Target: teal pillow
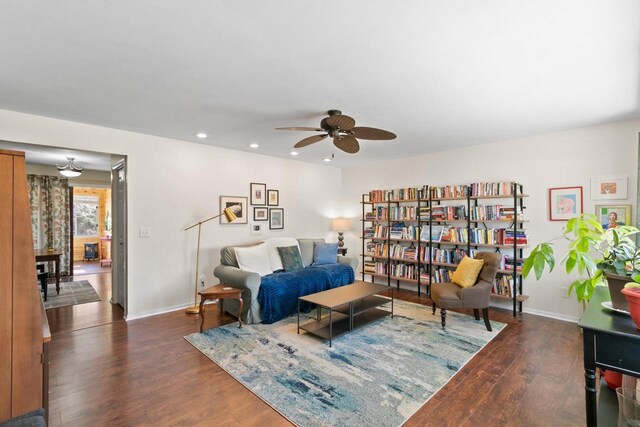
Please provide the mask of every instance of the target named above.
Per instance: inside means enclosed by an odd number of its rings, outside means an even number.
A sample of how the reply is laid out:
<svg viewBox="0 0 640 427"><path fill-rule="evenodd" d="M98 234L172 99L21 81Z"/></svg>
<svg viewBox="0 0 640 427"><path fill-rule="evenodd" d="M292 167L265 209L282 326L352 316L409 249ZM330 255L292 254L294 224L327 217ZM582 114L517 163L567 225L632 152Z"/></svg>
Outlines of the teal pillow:
<svg viewBox="0 0 640 427"><path fill-rule="evenodd" d="M316 265L335 264L338 262L337 257L338 247L338 243L314 243L314 257L312 265Z"/></svg>
<svg viewBox="0 0 640 427"><path fill-rule="evenodd" d="M302 258L298 246L290 246L286 247L277 247L282 263L284 271L291 271L301 269L303 268Z"/></svg>

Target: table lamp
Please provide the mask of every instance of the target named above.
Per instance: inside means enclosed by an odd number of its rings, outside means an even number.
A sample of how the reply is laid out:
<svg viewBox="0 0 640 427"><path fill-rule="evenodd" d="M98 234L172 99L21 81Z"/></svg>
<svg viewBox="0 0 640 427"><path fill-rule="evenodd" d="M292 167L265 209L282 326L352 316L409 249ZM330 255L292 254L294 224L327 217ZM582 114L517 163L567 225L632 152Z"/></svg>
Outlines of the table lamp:
<svg viewBox="0 0 640 427"><path fill-rule="evenodd" d="M338 231L338 245L341 249L344 245L344 239L343 232L351 230L352 226L351 220L346 218L333 218L332 221L332 231Z"/></svg>
<svg viewBox="0 0 640 427"><path fill-rule="evenodd" d="M237 204L228 207L219 214L204 220L203 220L184 229L186 231L197 226L198 228L197 250L196 261L195 286L194 299L194 305L186 309L186 313L191 314L199 314L199 307L197 303L198 287L199 261L200 238L201 234L201 225L209 221L224 215L227 221L231 222L237 219L236 213L240 211L241 205Z"/></svg>

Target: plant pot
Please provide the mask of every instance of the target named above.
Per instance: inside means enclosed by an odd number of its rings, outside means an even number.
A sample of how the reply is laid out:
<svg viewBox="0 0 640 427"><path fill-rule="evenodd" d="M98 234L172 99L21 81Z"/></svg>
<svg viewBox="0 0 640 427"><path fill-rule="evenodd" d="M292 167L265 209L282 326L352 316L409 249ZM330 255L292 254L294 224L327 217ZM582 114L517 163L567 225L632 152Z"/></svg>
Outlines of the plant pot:
<svg viewBox="0 0 640 427"><path fill-rule="evenodd" d="M632 281L631 277L624 275L619 275L610 273L606 273L607 282L611 296L614 298L614 295L619 295L626 284ZM629 306L624 306L624 302L623 300L620 308L626 311L629 311Z"/></svg>
<svg viewBox="0 0 640 427"><path fill-rule="evenodd" d="M629 308L630 315L636 326L640 331L640 291L632 289L622 289L622 293L625 295Z"/></svg>

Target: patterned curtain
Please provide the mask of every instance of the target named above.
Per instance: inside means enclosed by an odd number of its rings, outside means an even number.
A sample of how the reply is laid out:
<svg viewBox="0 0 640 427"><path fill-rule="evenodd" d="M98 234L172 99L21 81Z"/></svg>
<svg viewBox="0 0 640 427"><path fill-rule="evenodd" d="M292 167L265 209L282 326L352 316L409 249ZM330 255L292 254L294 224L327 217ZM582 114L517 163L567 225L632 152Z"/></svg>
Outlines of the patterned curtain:
<svg viewBox="0 0 640 427"><path fill-rule="evenodd" d="M28 175L27 177L31 215L32 231L35 249L58 248L62 250L60 271L62 275L70 275L70 221L69 190L68 179L49 176ZM48 271L52 271L51 264Z"/></svg>

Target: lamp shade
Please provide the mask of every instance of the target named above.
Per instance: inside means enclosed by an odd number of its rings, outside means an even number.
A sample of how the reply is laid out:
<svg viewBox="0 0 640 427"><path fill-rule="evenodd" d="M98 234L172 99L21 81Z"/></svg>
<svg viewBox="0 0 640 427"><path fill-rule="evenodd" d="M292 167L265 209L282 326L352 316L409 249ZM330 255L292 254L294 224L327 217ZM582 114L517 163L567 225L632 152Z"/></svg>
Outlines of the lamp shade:
<svg viewBox="0 0 640 427"><path fill-rule="evenodd" d="M331 227L333 231L340 231L338 232L348 231L352 229L352 222L350 219L346 218L335 218L333 219L332 220Z"/></svg>
<svg viewBox="0 0 640 427"><path fill-rule="evenodd" d="M240 205L234 205L224 209L223 213L227 221L231 222L238 218L237 217L235 213L235 209Z"/></svg>

